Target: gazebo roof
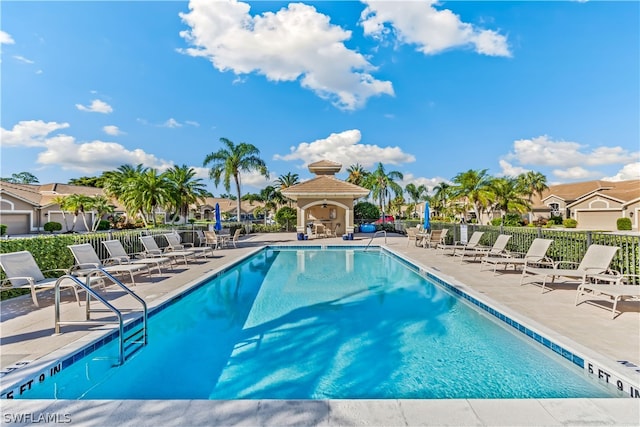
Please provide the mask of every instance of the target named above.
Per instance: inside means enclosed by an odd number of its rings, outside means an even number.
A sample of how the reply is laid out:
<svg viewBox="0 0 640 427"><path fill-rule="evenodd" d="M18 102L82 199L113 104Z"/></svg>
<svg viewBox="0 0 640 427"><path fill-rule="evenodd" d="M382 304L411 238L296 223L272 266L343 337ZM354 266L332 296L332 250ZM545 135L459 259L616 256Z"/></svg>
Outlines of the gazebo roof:
<svg viewBox="0 0 640 427"><path fill-rule="evenodd" d="M333 175L339 172L342 168L342 164L328 160L322 160L309 164L308 167L309 171L318 175Z"/></svg>
<svg viewBox="0 0 640 427"><path fill-rule="evenodd" d="M287 188L282 190L282 194L291 199L296 200L302 197L355 197L355 198L367 196L371 192L367 189L354 184L349 183L336 178L330 175L320 175L315 178Z"/></svg>

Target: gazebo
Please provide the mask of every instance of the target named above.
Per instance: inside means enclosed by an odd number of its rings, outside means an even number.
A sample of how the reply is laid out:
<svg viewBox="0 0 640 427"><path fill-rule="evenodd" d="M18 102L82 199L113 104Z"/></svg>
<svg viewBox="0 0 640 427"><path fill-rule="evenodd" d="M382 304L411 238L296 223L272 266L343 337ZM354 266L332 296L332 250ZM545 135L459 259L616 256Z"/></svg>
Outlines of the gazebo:
<svg viewBox="0 0 640 427"><path fill-rule="evenodd" d="M354 216L353 209L355 200L369 195L370 190L338 179L334 175L341 171L342 164L327 160L322 160L308 165L309 172L316 173L316 177L283 190L282 194L296 202L297 214L297 229L298 239L303 239L305 234L309 234L310 229L316 224L321 224L325 227L335 231L337 236L346 235L348 239L353 239L354 225Z"/></svg>

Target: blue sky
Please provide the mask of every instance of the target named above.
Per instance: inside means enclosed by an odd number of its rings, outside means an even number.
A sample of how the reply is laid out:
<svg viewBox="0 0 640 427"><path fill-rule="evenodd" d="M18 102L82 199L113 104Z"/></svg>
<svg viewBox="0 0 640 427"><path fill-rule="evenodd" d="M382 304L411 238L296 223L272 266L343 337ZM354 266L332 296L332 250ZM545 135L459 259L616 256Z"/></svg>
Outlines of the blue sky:
<svg viewBox="0 0 640 427"><path fill-rule="evenodd" d="M268 180L255 175L243 175L243 192L254 192L288 171L310 179L306 164L323 158L343 163L342 179L348 166L357 163L371 170L381 161L387 170L403 172L406 183L435 185L469 169L488 169L493 176L511 176L527 170L542 171L551 183L604 179L640 179L640 2L438 2L426 1L252 2L207 0L186 2L54 2L3 1L1 5L1 177L28 170L45 183L97 175L126 163L165 169L174 165L192 165L204 179L203 157L221 148L220 137L257 146L272 175ZM207 181L214 195L226 192Z"/></svg>

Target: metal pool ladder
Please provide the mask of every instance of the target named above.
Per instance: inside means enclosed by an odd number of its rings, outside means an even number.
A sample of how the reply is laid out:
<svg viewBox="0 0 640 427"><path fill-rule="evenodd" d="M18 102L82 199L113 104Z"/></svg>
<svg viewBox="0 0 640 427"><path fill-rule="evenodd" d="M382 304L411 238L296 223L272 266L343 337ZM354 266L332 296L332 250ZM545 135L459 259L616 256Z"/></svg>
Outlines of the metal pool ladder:
<svg viewBox="0 0 640 427"><path fill-rule="evenodd" d="M368 249L373 240L376 236L376 235L380 233L384 233L385 240L385 244L387 244L387 235L386 230L379 230L381 231L376 231L370 239L368 243L365 248L365 252Z"/></svg>
<svg viewBox="0 0 640 427"><path fill-rule="evenodd" d="M118 365L122 365L126 360L130 356L147 344L147 324L148 312L146 302L141 298L108 272L101 268L97 268L90 271L86 276L86 282L81 281L78 277L70 274L64 275L57 279L55 286L55 334L61 334L60 327L62 325L80 324L87 325L102 325L112 323L117 323L119 328L119 344ZM92 289L90 285L92 277L100 277L103 281L102 276L111 281L122 289L140 303L141 307L141 328L131 327L125 337L123 311L135 311L130 309L118 309L103 297ZM86 294L86 298L85 303L86 307L85 320L75 321L64 321L60 320L60 283L64 280L71 280L78 286L85 290ZM112 312L117 318L117 320L91 320L91 313L96 313L99 312ZM107 309L91 309L90 305L91 297L97 300L104 305Z"/></svg>

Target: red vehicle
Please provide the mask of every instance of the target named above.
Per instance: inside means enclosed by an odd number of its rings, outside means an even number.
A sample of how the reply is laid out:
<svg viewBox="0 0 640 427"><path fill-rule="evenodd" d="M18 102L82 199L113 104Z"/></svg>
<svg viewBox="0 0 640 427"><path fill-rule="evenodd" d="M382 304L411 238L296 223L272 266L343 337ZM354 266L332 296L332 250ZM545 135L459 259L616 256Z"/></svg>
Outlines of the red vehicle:
<svg viewBox="0 0 640 427"><path fill-rule="evenodd" d="M381 216L377 221L376 219L375 224L389 223L393 223L394 221L394 217L391 215L386 215L383 217Z"/></svg>

